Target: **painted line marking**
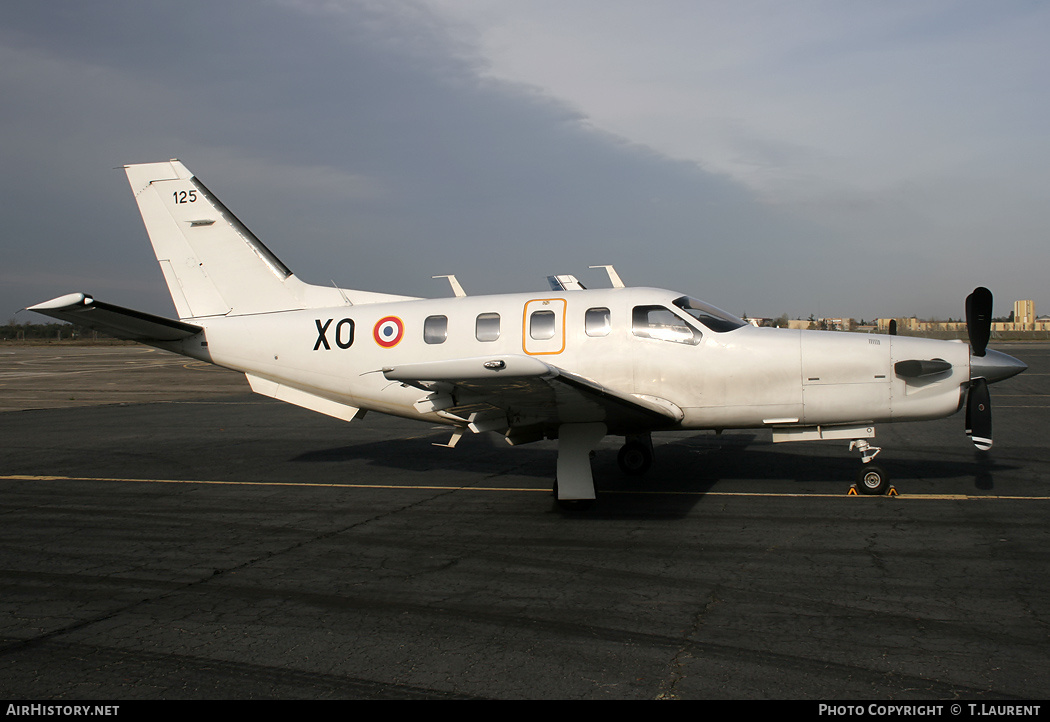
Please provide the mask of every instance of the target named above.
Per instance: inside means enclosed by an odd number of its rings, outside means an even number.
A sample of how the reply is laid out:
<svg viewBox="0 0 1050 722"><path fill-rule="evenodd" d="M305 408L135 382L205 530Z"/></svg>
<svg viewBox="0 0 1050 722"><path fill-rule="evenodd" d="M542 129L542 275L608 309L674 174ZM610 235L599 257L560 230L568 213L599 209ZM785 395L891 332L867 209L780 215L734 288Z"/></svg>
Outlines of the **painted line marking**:
<svg viewBox="0 0 1050 722"><path fill-rule="evenodd" d="M145 479L100 477L82 477L39 475L0 475L0 481L72 481L179 484L323 488L373 489L441 491L534 492L551 493L550 489L542 488L424 485L417 486L376 484L269 482L206 480ZM785 498L844 498L851 496L846 493L729 492L707 491L647 491L607 490L598 494L688 496L758 497ZM898 492L899 496L859 495L854 498L882 498L928 500L1026 500L1050 501L1050 496L976 495L954 494L903 494Z"/></svg>

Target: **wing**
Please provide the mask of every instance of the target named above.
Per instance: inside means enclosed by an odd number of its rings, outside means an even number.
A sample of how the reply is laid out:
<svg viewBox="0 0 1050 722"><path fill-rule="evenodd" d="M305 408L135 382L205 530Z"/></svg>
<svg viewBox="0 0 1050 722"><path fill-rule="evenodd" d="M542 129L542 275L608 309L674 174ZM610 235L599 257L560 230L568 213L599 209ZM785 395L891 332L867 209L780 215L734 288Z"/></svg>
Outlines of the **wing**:
<svg viewBox="0 0 1050 722"><path fill-rule="evenodd" d="M386 378L419 388L424 394L416 404L418 410L435 412L476 432L502 430L511 444L556 437L556 427L564 423L603 422L613 434L672 427L682 419L682 410L666 400L619 391L531 356L507 355L496 357L480 357L399 365L382 369Z"/></svg>
<svg viewBox="0 0 1050 722"><path fill-rule="evenodd" d="M74 293L31 306L27 309L58 319L103 332L118 338L143 342L177 341L194 335L203 331L200 326L158 316L98 301L85 293Z"/></svg>

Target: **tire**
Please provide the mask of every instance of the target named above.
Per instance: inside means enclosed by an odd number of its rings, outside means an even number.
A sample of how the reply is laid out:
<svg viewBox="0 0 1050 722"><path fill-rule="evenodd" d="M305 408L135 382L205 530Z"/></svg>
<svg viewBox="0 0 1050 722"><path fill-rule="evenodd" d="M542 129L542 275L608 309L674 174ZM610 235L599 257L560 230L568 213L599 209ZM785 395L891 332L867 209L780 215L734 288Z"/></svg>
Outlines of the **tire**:
<svg viewBox="0 0 1050 722"><path fill-rule="evenodd" d="M889 478L885 471L880 467L869 463L862 466L857 478L857 488L860 493L870 495L884 495L889 487Z"/></svg>
<svg viewBox="0 0 1050 722"><path fill-rule="evenodd" d="M649 446L640 442L632 441L624 444L618 453L617 461L621 471L630 476L639 476L645 474L652 465L653 455Z"/></svg>

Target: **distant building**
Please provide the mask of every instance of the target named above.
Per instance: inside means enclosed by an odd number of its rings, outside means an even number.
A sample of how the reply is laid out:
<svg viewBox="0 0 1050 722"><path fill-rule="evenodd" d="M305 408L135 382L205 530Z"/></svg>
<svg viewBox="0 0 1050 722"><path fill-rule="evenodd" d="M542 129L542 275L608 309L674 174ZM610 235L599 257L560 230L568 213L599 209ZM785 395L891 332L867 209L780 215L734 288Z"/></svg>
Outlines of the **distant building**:
<svg viewBox="0 0 1050 722"><path fill-rule="evenodd" d="M1034 304L1034 300L1019 300L1014 303L1013 324L1022 324L1023 330L1034 330L1034 326L1036 319Z"/></svg>
<svg viewBox="0 0 1050 722"><path fill-rule="evenodd" d="M788 319L786 327L792 329L815 330L827 330L848 331L853 329L855 325L854 319L848 318L821 318L812 320L804 319Z"/></svg>
<svg viewBox="0 0 1050 722"><path fill-rule="evenodd" d="M896 318L882 318L876 319L877 332L881 334L886 334L890 332L890 325L892 321L896 321L897 331L901 332L905 331L916 332L920 330L921 322L915 317L900 317Z"/></svg>
<svg viewBox="0 0 1050 722"><path fill-rule="evenodd" d="M788 320L787 327L793 329L812 329L845 331L876 332L880 334L890 334L891 323L896 322L896 332L902 334L917 334L930 333L963 335L967 330L965 320L953 321L923 321L915 317L877 318L873 325L859 326L853 319L845 318L795 319ZM1034 300L1020 300L1013 303L1013 321L996 321L991 324L991 331L996 332L1034 331L1050 333L1050 316L1036 317Z"/></svg>
<svg viewBox="0 0 1050 722"><path fill-rule="evenodd" d="M1014 302L1013 321L996 321L991 324L991 331L1031 331L1050 332L1050 318L1045 317L1037 318L1035 315L1034 300L1022 300ZM879 333L888 333L891 320L896 321L898 332L922 333L927 332L966 332L966 321L921 321L914 317L910 318L884 319L877 319L877 328Z"/></svg>

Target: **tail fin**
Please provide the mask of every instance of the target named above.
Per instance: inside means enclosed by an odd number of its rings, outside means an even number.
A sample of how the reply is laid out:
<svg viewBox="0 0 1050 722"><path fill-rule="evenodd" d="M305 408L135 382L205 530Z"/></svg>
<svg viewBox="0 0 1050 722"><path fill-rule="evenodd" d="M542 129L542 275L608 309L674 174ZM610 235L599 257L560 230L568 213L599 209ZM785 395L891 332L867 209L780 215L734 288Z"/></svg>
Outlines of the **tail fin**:
<svg viewBox="0 0 1050 722"><path fill-rule="evenodd" d="M257 238L177 159L166 162L124 166L143 220L180 318L189 318L231 314L235 315L302 308L303 304L288 282L292 272Z"/></svg>
<svg viewBox="0 0 1050 722"><path fill-rule="evenodd" d="M237 315L404 300L412 297L306 284L300 280L177 159L165 162L124 166L154 250L180 318L197 318L220 315Z"/></svg>

